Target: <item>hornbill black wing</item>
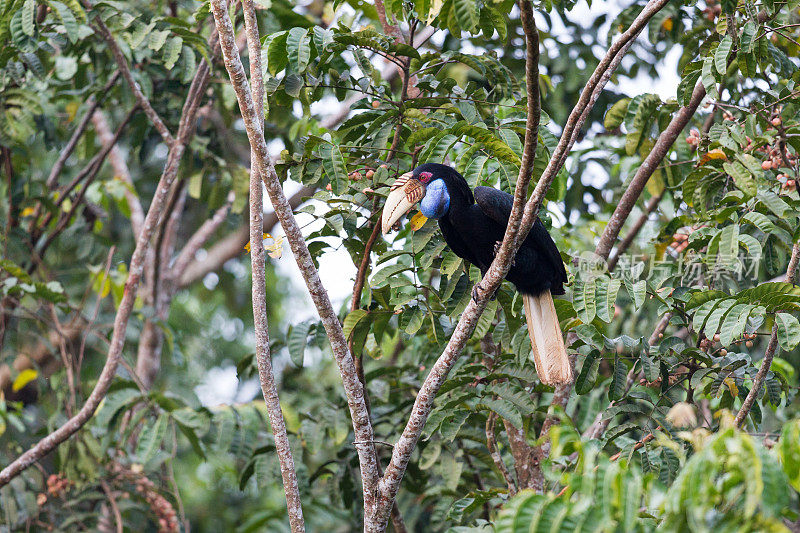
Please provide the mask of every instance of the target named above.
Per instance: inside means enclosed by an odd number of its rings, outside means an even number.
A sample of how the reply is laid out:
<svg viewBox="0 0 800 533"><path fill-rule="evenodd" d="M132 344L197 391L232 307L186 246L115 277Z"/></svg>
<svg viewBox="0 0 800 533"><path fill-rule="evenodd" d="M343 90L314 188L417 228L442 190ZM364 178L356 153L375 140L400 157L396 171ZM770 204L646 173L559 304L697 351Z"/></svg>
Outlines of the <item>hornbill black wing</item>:
<svg viewBox="0 0 800 533"><path fill-rule="evenodd" d="M540 220L537 218L522 246L534 248L550 265L555 272L561 283L567 283L567 276L561 256L553 240ZM473 192L476 203L487 216L506 228L511 212L513 203L513 196L507 193L491 187L477 186Z"/></svg>

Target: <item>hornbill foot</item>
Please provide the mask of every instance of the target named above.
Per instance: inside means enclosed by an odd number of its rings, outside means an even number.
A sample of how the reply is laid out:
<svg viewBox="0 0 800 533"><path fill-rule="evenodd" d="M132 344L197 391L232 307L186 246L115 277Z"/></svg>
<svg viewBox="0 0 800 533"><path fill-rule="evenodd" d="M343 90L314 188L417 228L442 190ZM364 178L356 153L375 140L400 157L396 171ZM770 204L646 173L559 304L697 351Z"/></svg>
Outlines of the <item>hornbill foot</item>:
<svg viewBox="0 0 800 533"><path fill-rule="evenodd" d="M500 250L502 243L502 241L496 241L494 245L494 256L497 256ZM511 262L511 266L515 266L515 257Z"/></svg>
<svg viewBox="0 0 800 533"><path fill-rule="evenodd" d="M479 295L479 291L484 292L487 290L479 283L473 287L471 295L473 300L477 303ZM489 297L492 301L496 299L496 293L494 293Z"/></svg>

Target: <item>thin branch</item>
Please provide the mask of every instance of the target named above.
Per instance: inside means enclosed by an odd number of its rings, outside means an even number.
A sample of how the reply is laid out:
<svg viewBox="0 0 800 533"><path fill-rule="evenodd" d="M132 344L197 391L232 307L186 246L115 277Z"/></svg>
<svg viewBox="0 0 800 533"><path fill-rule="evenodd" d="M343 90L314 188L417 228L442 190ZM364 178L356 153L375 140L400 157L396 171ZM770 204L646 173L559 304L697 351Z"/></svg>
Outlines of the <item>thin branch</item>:
<svg viewBox="0 0 800 533"><path fill-rule="evenodd" d="M196 253L208 240L225 220L229 212L235 197L235 193L231 190L227 197L224 205L217 209L211 218L206 220L195 232L188 240L179 253L171 268L172 272L171 276L177 277L186 271L188 265L193 260Z"/></svg>
<svg viewBox="0 0 800 533"><path fill-rule="evenodd" d="M185 262L185 268L175 269L175 274L179 276L178 288L183 288L202 279L208 274L220 269L227 261L242 254L245 246L249 240L249 226L245 224L234 232L225 236L211 247L201 262L194 257L198 249L203 246L211 236L211 234L205 235L203 242L195 242L200 245L196 250L182 258L183 250L177 259ZM289 198L289 204L292 209L297 208L307 198L313 195L315 189L311 187L303 187ZM264 219L264 231L268 232L279 223L277 216L273 212L266 215Z"/></svg>
<svg viewBox="0 0 800 533"><path fill-rule="evenodd" d="M491 412L486 420L485 430L487 441L487 447L494 463L497 468L506 482L510 496L514 496L517 491L517 487L497 447L495 432L496 413Z"/></svg>
<svg viewBox="0 0 800 533"><path fill-rule="evenodd" d="M122 151L117 144L112 144L112 148L108 155L108 158L115 175L125 184L124 191L125 198L131 213L130 217L133 234L137 236L140 231L144 218L144 211L138 196L135 191L135 186ZM106 144L111 144L113 137L104 113L100 110L93 112L92 121L101 143Z"/></svg>
<svg viewBox="0 0 800 533"><path fill-rule="evenodd" d="M617 248L615 254L611 256L608 262L608 269L610 272L614 270L621 256L626 252L648 220L650 216L655 210L663 197L663 192L656 196L652 197L646 205L644 210L640 216L631 228L623 240Z"/></svg>
<svg viewBox="0 0 800 533"><path fill-rule="evenodd" d="M256 358L263 397L266 405L280 466L291 529L293 533L304 533L305 528L297 477L292 453L282 412L271 361L268 326L267 306L265 249L263 245L262 162L251 148L251 170L249 192L250 234L252 278L252 301L256 342ZM257 125L263 129L263 107L264 91L261 70L259 33L253 0L242 0L248 47L252 92L254 96L255 108L258 112Z"/></svg>
<svg viewBox="0 0 800 533"><path fill-rule="evenodd" d="M111 50L118 67L130 88L138 104L143 110L166 144L169 148L174 144L175 140L169 130L153 107L147 97L143 94L139 85L134 79L127 61L114 36L99 16L94 19L94 27L96 32L104 39ZM90 10L92 6L84 2L86 8Z"/></svg>
<svg viewBox="0 0 800 533"><path fill-rule="evenodd" d="M776 323L773 327L769 343L760 367L753 381L753 385L745 399L741 408L735 418L735 422L736 426L741 427L760 393L761 388L768 372L769 372L778 344L778 329ZM798 263L800 260L800 242L796 242L793 246L791 255L787 270L785 282L789 283L794 283L796 279Z"/></svg>
<svg viewBox="0 0 800 533"><path fill-rule="evenodd" d="M100 93L99 99L93 95L89 98L89 105L86 112L83 116L66 145L61 151L57 160L53 166L46 182L47 189L52 188L56 183L59 175L63 169L67 160L73 152L99 105L116 82L119 76L119 72L115 72L109 79Z"/></svg>
<svg viewBox="0 0 800 533"><path fill-rule="evenodd" d="M672 119L667 127L659 136L653 148L637 170L612 215L599 241L595 253L604 259L608 258L612 248L622 228L648 181L678 137L693 116L705 96L706 92L702 83L698 83L695 87L688 105L681 108Z"/></svg>
<svg viewBox="0 0 800 533"><path fill-rule="evenodd" d="M292 209L286 198L268 152L260 118L263 113L255 104L246 80L245 72L236 46L234 29L224 0L211 0L211 7L220 37L220 41L225 65L237 96L240 110L251 147L276 214L281 223L297 263L330 341L333 353L340 370L354 429L355 441L372 441L374 437L372 426L364 397L363 387L357 376L352 356L349 352L343 330L314 264L301 230L293 216ZM363 487L364 507L368 516L375 513L378 472L377 456L373 445L358 445L358 451Z"/></svg>
<svg viewBox="0 0 800 533"><path fill-rule="evenodd" d="M115 519L116 531L118 533L123 533L124 525L121 513L114 496L112 491L109 486L105 481L101 480L100 483L102 489L107 498Z"/></svg>
<svg viewBox="0 0 800 533"><path fill-rule="evenodd" d="M525 207L521 223L519 222L520 198L524 201L525 195L519 193L525 190L530 177L525 171L525 161L533 158L535 152L524 153L535 147L535 139L538 134L538 127L534 127L530 110L535 104L529 95L529 110L521 169L511 215L500 250L481 283L484 290L475 300L471 300L462 314L446 348L432 368L418 394L408 422L398 442L380 485L380 506L379 527L386 523L386 517L397 492L409 460L430 412L436 395L473 331L490 295L497 289L508 270L518 246L530 230L546 193L563 164L564 158L575 141L578 133L597 97L599 91L608 79L608 71L614 69L618 63L617 54L624 51L643 29L651 17L667 4L669 0L651 0L632 24L610 48L606 56L600 63L584 89L578 102L570 115L562 136L546 168ZM529 2L520 2L521 12L529 14L522 19L529 45L535 31ZM529 91L538 80L538 76L534 77L535 83L531 83L529 66L538 52L538 46L534 53L529 46L526 56L527 87Z"/></svg>

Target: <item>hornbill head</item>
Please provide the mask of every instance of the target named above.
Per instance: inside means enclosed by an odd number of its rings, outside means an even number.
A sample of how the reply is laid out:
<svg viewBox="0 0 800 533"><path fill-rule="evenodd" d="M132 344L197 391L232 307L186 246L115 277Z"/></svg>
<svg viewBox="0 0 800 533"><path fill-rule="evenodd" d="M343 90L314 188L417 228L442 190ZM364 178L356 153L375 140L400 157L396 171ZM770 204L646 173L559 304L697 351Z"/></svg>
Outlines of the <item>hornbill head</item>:
<svg viewBox="0 0 800 533"><path fill-rule="evenodd" d="M383 210L381 219L382 231L385 235L401 217L411 210L416 203L420 201L420 212L428 218L441 218L447 213L450 203L450 197L445 178L449 172L454 172L449 166L429 163L421 165L413 170L398 177L392 185Z"/></svg>

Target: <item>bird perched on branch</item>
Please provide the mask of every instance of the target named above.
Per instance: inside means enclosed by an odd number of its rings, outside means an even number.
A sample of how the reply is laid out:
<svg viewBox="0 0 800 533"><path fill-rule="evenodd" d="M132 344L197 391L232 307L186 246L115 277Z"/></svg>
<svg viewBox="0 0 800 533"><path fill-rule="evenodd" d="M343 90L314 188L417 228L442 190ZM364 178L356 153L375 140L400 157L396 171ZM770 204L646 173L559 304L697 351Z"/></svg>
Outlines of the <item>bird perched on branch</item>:
<svg viewBox="0 0 800 533"><path fill-rule="evenodd" d="M472 191L466 181L457 171L446 165L426 163L397 178L392 186L382 213L382 230L384 234L419 201L423 216L437 219L446 242L455 254L479 268L485 276L501 244L513 204L513 196L497 189L481 186ZM528 235L518 250L506 277L523 296L524 309L537 372L542 383L553 385L566 383L572 380L572 369L567 355L552 296L564 294L563 284L567 281L566 271L557 247L541 222L537 219Z"/></svg>

